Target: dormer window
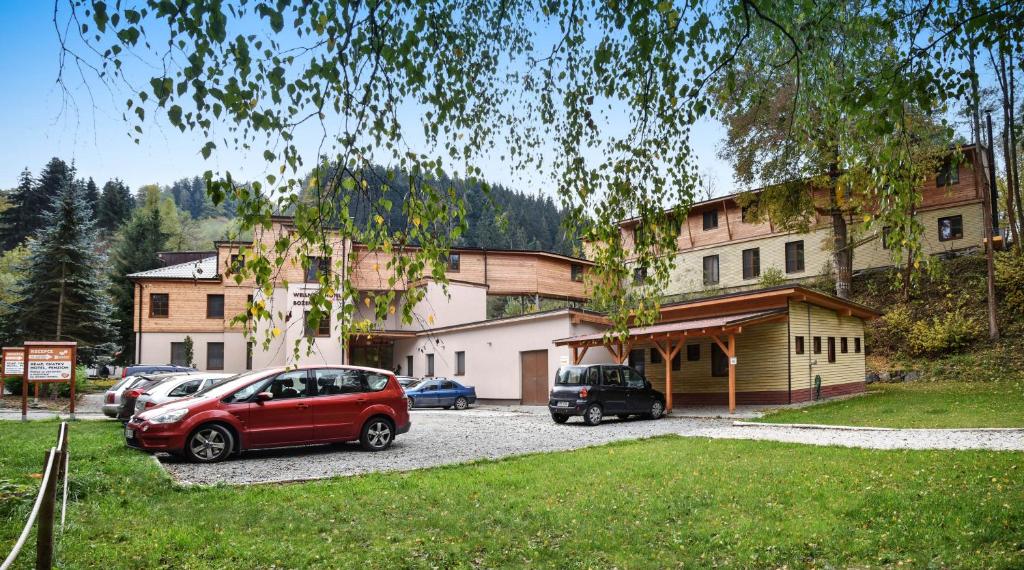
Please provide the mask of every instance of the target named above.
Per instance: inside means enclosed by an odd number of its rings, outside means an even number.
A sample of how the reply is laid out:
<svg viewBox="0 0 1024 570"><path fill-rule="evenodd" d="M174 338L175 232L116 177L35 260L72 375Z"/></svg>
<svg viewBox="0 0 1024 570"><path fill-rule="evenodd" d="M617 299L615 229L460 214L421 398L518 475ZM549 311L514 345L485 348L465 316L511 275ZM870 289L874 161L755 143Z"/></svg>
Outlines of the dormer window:
<svg viewBox="0 0 1024 570"><path fill-rule="evenodd" d="M718 209L713 209L711 210L707 210L703 212L703 230L707 231L715 229L718 227Z"/></svg>
<svg viewBox="0 0 1024 570"><path fill-rule="evenodd" d="M940 170L936 178L936 187L944 187L954 185L959 183L959 166L951 162L946 162Z"/></svg>
<svg viewBox="0 0 1024 570"><path fill-rule="evenodd" d="M571 277L572 281L577 282L582 282L584 278L583 276L584 270L582 264L571 264Z"/></svg>

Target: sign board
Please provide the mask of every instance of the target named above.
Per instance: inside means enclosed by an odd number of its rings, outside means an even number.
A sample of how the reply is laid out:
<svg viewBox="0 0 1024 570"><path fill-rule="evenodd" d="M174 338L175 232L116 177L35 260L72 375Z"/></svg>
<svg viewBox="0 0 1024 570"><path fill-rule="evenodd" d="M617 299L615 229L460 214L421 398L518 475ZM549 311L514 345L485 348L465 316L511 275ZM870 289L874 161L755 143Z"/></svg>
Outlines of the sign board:
<svg viewBox="0 0 1024 570"><path fill-rule="evenodd" d="M74 364L73 347L29 346L27 350L25 361L27 365L27 379L31 382L67 382L71 380Z"/></svg>
<svg viewBox="0 0 1024 570"><path fill-rule="evenodd" d="M19 347L17 348L10 348L4 347L2 354L2 376L19 376L23 374L24 368L24 362L23 349Z"/></svg>
<svg viewBox="0 0 1024 570"><path fill-rule="evenodd" d="M737 363L737 357L733 356L735 357L730 357L730 362L729 360L730 365L736 365Z"/></svg>

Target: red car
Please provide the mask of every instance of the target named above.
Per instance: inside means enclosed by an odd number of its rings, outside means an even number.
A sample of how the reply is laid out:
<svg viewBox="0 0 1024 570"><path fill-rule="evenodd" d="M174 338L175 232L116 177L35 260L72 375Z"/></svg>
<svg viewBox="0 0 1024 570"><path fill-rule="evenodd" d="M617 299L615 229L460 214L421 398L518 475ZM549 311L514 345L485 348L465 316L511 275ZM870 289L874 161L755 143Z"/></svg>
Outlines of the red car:
<svg viewBox="0 0 1024 570"><path fill-rule="evenodd" d="M395 376L387 370L349 366L318 366L320 367L280 368L247 374L184 399L157 406L132 417L125 427L126 442L129 446L152 452L160 451L183 455L197 462L217 462L243 450L359 440L366 451L381 451L388 448L398 434L406 433L411 425L406 397Z"/></svg>

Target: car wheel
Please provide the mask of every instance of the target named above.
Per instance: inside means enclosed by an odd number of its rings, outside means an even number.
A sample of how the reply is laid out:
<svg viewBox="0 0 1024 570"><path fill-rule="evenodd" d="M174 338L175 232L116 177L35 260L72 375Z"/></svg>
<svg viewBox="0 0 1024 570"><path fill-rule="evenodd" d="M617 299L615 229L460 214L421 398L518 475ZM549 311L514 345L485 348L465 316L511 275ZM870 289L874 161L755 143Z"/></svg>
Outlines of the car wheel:
<svg viewBox="0 0 1024 570"><path fill-rule="evenodd" d="M370 419L363 427L361 433L360 442L363 449L369 451L382 451L388 448L393 441L395 431L391 422L384 418L379 417Z"/></svg>
<svg viewBox="0 0 1024 570"><path fill-rule="evenodd" d="M463 397L458 397L455 402L454 405L457 410L464 410L468 408L469 403L467 398Z"/></svg>
<svg viewBox="0 0 1024 570"><path fill-rule="evenodd" d="M601 423L603 416L603 411L600 405L595 403L590 405L585 409L583 417L585 424L589 426L595 426Z"/></svg>
<svg viewBox="0 0 1024 570"><path fill-rule="evenodd" d="M408 409L410 410L414 408L414 399L410 397L406 400L408 400Z"/></svg>
<svg viewBox="0 0 1024 570"><path fill-rule="evenodd" d="M664 406L661 401L655 400L651 406L651 411L646 415L648 419L656 420L662 417L664 413Z"/></svg>
<svg viewBox="0 0 1024 570"><path fill-rule="evenodd" d="M232 452L234 443L232 433L226 428L217 424L208 424L201 427L191 434L186 442L185 451L186 456L191 460L204 463L212 463L221 461L227 458Z"/></svg>
<svg viewBox="0 0 1024 570"><path fill-rule="evenodd" d="M560 424L564 424L569 420L569 416L562 414L552 414L552 418L555 423Z"/></svg>

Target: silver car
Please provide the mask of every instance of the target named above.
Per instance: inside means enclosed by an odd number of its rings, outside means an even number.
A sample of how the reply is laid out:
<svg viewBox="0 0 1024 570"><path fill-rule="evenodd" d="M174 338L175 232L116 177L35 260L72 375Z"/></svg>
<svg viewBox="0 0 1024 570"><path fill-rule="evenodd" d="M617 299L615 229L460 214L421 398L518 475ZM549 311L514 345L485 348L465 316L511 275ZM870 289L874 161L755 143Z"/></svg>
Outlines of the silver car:
<svg viewBox="0 0 1024 570"><path fill-rule="evenodd" d="M149 389L138 397L135 404L134 413L137 414L145 410L165 403L183 398L210 387L218 385L236 376L235 374L221 373L194 372L165 380Z"/></svg>
<svg viewBox="0 0 1024 570"><path fill-rule="evenodd" d="M111 418L116 418L120 408L122 398L126 390L136 382L140 377L135 375L131 375L123 378L105 392L102 410L105 415Z"/></svg>

